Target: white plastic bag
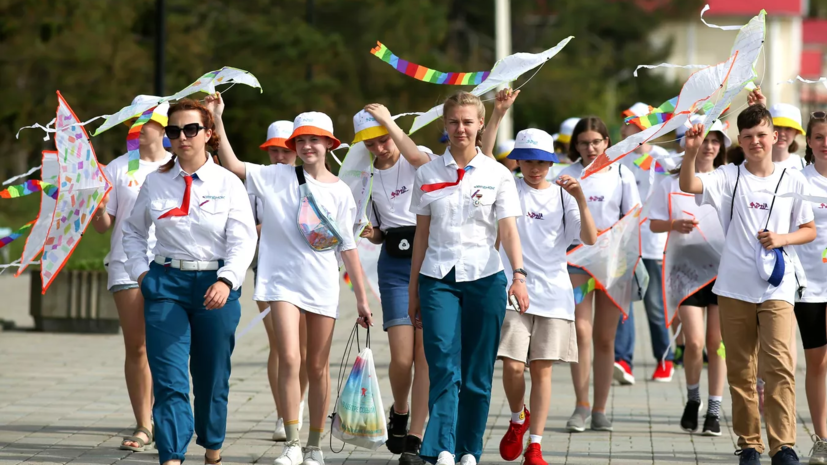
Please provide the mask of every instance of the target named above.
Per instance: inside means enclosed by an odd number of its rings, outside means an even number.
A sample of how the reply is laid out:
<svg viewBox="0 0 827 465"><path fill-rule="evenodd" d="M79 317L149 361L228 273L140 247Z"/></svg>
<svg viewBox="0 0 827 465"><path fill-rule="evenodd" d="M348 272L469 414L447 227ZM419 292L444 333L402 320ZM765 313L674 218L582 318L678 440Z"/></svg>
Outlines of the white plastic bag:
<svg viewBox="0 0 827 465"><path fill-rule="evenodd" d="M388 436L384 410L374 363L372 351L369 347L369 332L368 334L368 346L360 352L354 363L344 388L340 393L333 416L332 435L345 443L375 451L387 441ZM354 332L359 330L355 327Z"/></svg>

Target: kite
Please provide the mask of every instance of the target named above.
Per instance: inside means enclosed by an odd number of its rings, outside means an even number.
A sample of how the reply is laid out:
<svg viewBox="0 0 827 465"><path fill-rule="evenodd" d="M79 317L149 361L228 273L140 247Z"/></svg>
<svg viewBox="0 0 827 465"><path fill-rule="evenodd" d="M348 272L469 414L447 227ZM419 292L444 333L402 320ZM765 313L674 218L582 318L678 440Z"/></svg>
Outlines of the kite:
<svg viewBox="0 0 827 465"><path fill-rule="evenodd" d="M538 54L518 53L509 56L497 61L487 78L469 92L479 97L501 85L506 84L515 80L525 73L543 64L556 55L572 40L574 36L569 36L561 41L554 47ZM412 134L442 116L443 112L443 105L438 105L416 117L408 134Z"/></svg>
<svg viewBox="0 0 827 465"><path fill-rule="evenodd" d="M44 244L41 262L42 293L46 291L75 249L104 196L108 193L112 186L98 163L95 153L85 129L58 90L58 101L55 139L59 169L58 174L58 196Z"/></svg>
<svg viewBox="0 0 827 465"><path fill-rule="evenodd" d="M697 291L710 283L717 277L718 267L724 246L725 236L715 209L710 206L696 206L694 195L677 192L672 192L669 197L669 220L676 220L693 218L699 222L689 235L673 231L668 232L664 254L662 271L664 308L667 328L674 321L681 303Z"/></svg>
<svg viewBox="0 0 827 465"><path fill-rule="evenodd" d="M357 206L356 221L353 231L354 237L358 237L369 222L367 216L367 210L372 190L373 162L373 157L363 142L359 142L350 147L341 166L338 177L350 188Z"/></svg>
<svg viewBox="0 0 827 465"><path fill-rule="evenodd" d="M573 289L574 295L574 300L576 305L582 303L586 296L591 292L598 289L595 279L592 277L585 283Z"/></svg>
<svg viewBox="0 0 827 465"><path fill-rule="evenodd" d="M651 155L647 153L642 155L634 161L635 166L645 171L650 171L654 163L654 172L658 174L668 174L668 171L662 166L660 162L656 161Z"/></svg>
<svg viewBox="0 0 827 465"><path fill-rule="evenodd" d="M47 195L41 195L40 210L33 226L27 238L22 255L20 259L20 266L15 276L22 274L26 267L34 262L35 257L42 251L50 225L54 216L57 199ZM56 151L42 151L42 167L41 171L42 181L53 185L57 185L59 169L58 156Z"/></svg>
<svg viewBox="0 0 827 465"><path fill-rule="evenodd" d="M139 184L135 178L135 175L138 171L140 167L140 141L139 141L142 128L151 118L156 107L152 107L141 114L130 128L127 135L128 171L129 180L128 187Z"/></svg>
<svg viewBox="0 0 827 465"><path fill-rule="evenodd" d="M632 293L635 286L634 281L635 271L640 259L640 224L641 208L639 203L609 229L600 233L595 244L591 246L580 245L568 252L567 257L568 264L582 269L588 273L595 281L595 289L603 290L609 298L625 316L632 301Z"/></svg>
<svg viewBox="0 0 827 465"><path fill-rule="evenodd" d="M4 237L0 237L0 248L1 248L7 245L23 235L26 230L30 229L33 225L35 221L33 221L26 224L17 230L13 232L9 235Z"/></svg>
<svg viewBox="0 0 827 465"><path fill-rule="evenodd" d="M435 84L456 85L478 85L488 78L490 72L471 72L467 73L455 72L446 73L427 68L417 64L409 62L396 56L381 42L377 42L377 47L371 49L371 54L388 64L401 73L405 74L418 80Z"/></svg>
<svg viewBox="0 0 827 465"><path fill-rule="evenodd" d="M29 180L24 183L19 185L11 186L4 190L0 191L0 198L11 199L29 195L37 192L41 192L55 199L57 198L57 187L53 184L36 180Z"/></svg>

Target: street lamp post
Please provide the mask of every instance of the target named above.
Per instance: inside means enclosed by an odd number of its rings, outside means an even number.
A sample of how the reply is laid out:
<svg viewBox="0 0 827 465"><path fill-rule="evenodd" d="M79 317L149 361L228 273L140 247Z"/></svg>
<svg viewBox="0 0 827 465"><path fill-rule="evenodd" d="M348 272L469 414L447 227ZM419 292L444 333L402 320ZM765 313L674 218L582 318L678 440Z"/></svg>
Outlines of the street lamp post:
<svg viewBox="0 0 827 465"><path fill-rule="evenodd" d="M512 54L511 33L510 0L495 0L495 25L496 47L496 59L500 60ZM501 142L513 138L513 125L512 112L508 112L504 117L499 126L497 139ZM507 83L499 88L507 87Z"/></svg>
<svg viewBox="0 0 827 465"><path fill-rule="evenodd" d="M155 74L154 78L155 86L155 95L164 97L165 57L166 24L165 17L165 0L156 0L156 12L155 48Z"/></svg>

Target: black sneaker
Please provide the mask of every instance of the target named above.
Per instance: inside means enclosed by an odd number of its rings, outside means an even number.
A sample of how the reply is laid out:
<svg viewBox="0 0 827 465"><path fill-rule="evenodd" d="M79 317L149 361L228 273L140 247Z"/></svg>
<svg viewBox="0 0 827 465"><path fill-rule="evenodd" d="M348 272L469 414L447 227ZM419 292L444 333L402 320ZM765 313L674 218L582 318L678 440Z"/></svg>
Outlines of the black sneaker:
<svg viewBox="0 0 827 465"><path fill-rule="evenodd" d="M416 436L408 435L405 439L404 451L399 458L399 465L425 465L425 460L420 457L419 454L421 446L421 439Z"/></svg>
<svg viewBox="0 0 827 465"><path fill-rule="evenodd" d="M748 448L736 451L734 454L740 456L739 461L739 465L760 465L760 454L753 448Z"/></svg>
<svg viewBox="0 0 827 465"><path fill-rule="evenodd" d="M703 424L702 434L706 436L721 436L721 431L719 418L715 415L711 415L707 414L705 417L704 426Z"/></svg>
<svg viewBox="0 0 827 465"><path fill-rule="evenodd" d="M387 449L394 454L401 454L405 449L406 436L408 431L407 429L409 414L397 414L391 406L387 427L388 431L388 439L386 443Z"/></svg>
<svg viewBox="0 0 827 465"><path fill-rule="evenodd" d="M791 447L783 446L771 459L772 465L800 465L799 459L796 453Z"/></svg>
<svg viewBox="0 0 827 465"><path fill-rule="evenodd" d="M695 432L698 427L698 419L699 411L702 406L702 402L691 400L689 400L686 405L680 423L681 428L685 431L690 432Z"/></svg>

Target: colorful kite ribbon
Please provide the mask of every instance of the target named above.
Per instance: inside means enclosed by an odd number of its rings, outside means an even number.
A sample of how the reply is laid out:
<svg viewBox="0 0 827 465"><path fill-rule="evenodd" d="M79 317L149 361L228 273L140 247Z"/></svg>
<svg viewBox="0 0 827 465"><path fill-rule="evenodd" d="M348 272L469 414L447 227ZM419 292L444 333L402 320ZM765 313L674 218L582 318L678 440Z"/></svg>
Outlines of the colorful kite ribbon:
<svg viewBox="0 0 827 465"><path fill-rule="evenodd" d="M823 251L822 256L822 261L823 263L827 263L827 248Z"/></svg>
<svg viewBox="0 0 827 465"><path fill-rule="evenodd" d="M25 231L31 228L34 224L36 220L28 223L23 226L9 235L4 237L0 237L0 248L1 248L7 245L23 235Z"/></svg>
<svg viewBox="0 0 827 465"><path fill-rule="evenodd" d="M654 164L655 173L662 174L668 174L667 170L663 166L647 153L641 156L634 161L635 165L644 171L649 171Z"/></svg>
<svg viewBox="0 0 827 465"><path fill-rule="evenodd" d="M140 115L130 128L127 137L128 163L127 173L129 177L129 186L138 185L138 181L135 179L135 175L139 169L140 165L140 160L139 143L140 135L143 125L149 122L157 106L147 110Z"/></svg>
<svg viewBox="0 0 827 465"><path fill-rule="evenodd" d="M353 285L351 280L347 272L345 272L343 276L343 279L346 284L347 284L351 291L353 291Z"/></svg>
<svg viewBox="0 0 827 465"><path fill-rule="evenodd" d="M575 303L576 305L582 303L585 298L590 292L594 291L597 287L595 279L592 277L584 284L573 289Z"/></svg>
<svg viewBox="0 0 827 465"><path fill-rule="evenodd" d="M371 53L393 67L401 73L405 74L418 80L435 84L456 85L477 85L483 82L489 75L491 71L485 71L465 73L456 73L452 72L446 73L435 70L413 63L407 61L396 56L383 44L377 41L377 47L371 49Z"/></svg>
<svg viewBox="0 0 827 465"><path fill-rule="evenodd" d="M0 191L0 198L10 199L11 198L17 198L41 191L52 198L57 200L58 190L57 186L38 180L28 180L24 183L19 185L10 186L4 190Z"/></svg>

